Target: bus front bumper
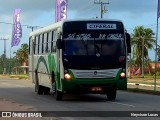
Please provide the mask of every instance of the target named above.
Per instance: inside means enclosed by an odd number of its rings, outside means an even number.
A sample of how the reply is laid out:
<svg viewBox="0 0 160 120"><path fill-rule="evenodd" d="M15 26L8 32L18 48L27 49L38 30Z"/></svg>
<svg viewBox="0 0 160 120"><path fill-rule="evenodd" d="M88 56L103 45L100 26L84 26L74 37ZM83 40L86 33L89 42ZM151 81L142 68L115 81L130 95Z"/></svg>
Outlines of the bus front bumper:
<svg viewBox="0 0 160 120"><path fill-rule="evenodd" d="M62 79L62 87L64 92L71 93L95 93L106 94L111 88L116 87L117 87L118 90L126 90L127 88L127 79L125 78L116 80L110 79L80 79L72 80L68 81L64 79ZM93 91L93 88L99 88L102 90Z"/></svg>

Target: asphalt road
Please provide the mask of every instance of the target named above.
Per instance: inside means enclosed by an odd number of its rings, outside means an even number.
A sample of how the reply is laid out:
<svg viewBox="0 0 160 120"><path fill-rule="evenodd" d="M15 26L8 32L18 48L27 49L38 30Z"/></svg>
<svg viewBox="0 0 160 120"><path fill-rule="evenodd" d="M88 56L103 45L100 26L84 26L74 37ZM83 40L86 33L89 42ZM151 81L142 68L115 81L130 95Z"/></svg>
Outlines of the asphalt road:
<svg viewBox="0 0 160 120"><path fill-rule="evenodd" d="M160 111L160 96L141 94L126 92L118 91L117 95L117 99L114 101L108 101L106 96L104 95L94 95L90 94L84 95L65 95L63 101L56 101L54 96L50 95L37 95L34 91L34 86L31 82L30 80L15 80L7 78L0 78L0 97L6 98L6 99L18 102L18 103L30 105L36 108L40 111L156 111ZM160 118L144 117L139 118L135 117L120 117L116 118L116 114L115 113L115 117L92 117L95 115L88 117L57 117L58 120L159 120ZM74 115L77 112L73 112ZM159 116L160 116L160 112L159 112Z"/></svg>

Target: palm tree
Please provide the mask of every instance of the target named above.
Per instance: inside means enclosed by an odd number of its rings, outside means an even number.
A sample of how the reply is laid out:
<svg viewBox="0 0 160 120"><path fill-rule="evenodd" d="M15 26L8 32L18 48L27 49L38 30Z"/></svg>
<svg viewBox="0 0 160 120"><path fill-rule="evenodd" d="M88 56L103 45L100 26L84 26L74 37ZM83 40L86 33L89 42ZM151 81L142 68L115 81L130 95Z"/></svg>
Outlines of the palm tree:
<svg viewBox="0 0 160 120"><path fill-rule="evenodd" d="M22 44L20 49L17 50L16 55L17 58L21 65L22 63L23 65L24 61L25 63L28 62L28 44L24 43L26 44Z"/></svg>
<svg viewBox="0 0 160 120"><path fill-rule="evenodd" d="M133 31L132 36L131 43L133 47L133 59L135 60L135 64L140 68L142 69L140 70L143 70L141 66L142 66L142 61L143 59L145 63L146 62L149 65L148 59L149 61L148 53L148 49L152 49L155 43L154 35L155 35L153 31L151 31L153 30L149 28L145 28L142 26L137 26L136 28L135 26L134 33ZM143 49L143 54L142 52ZM143 74L143 71L142 72Z"/></svg>
<svg viewBox="0 0 160 120"><path fill-rule="evenodd" d="M157 46L157 51L158 61L160 61L160 46L158 44Z"/></svg>

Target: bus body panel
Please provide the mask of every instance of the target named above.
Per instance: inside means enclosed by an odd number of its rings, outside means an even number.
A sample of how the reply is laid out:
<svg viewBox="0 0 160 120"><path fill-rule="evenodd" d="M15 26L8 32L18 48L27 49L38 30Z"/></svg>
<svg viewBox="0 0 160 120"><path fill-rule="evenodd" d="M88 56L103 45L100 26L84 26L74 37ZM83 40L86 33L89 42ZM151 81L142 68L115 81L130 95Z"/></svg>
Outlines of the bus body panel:
<svg viewBox="0 0 160 120"><path fill-rule="evenodd" d="M84 76L87 76L85 77L89 76L87 77L89 78L79 78L75 78L76 75L75 74L76 72L73 73L74 70L70 70L69 73L70 75L71 73L72 79L68 81L68 80L63 79L62 82L63 80L63 91L68 91L70 92L75 90L76 89L82 90L86 88L87 91L87 89L90 90L92 86L93 87L101 87L105 88L104 92L105 91L108 89L106 88L113 87L115 84L119 90L126 90L127 88L127 78L120 78L120 74L122 70L120 69L116 69L111 73L111 71L108 71L108 75L109 74L115 73L114 74L111 78L98 78L98 74L99 73L97 72L101 72L100 76L102 76L102 69L101 71L96 70L90 70L90 73ZM89 72L89 70L78 70L79 71L77 74L81 77L80 74L80 72L82 73L85 74L88 72ZM104 69L103 72L104 70L104 74L103 75L107 74L107 71L106 73ZM94 71L96 71L97 73L96 75L94 75ZM88 77L91 76L91 75L93 76L91 77L90 78ZM97 77L97 78L94 78L94 76ZM92 73L92 71L93 71L93 75Z"/></svg>
<svg viewBox="0 0 160 120"><path fill-rule="evenodd" d="M101 91L98 93L103 93L105 94L109 88L114 87L112 86L117 86L118 90L127 90L127 79L125 78L116 80L114 79L93 79L89 80L84 78L85 79L79 79L68 81L64 79L62 80L63 82L63 91L65 91L71 93L78 93L76 92L83 93L92 93L90 92L94 93L94 92L91 91L91 88L94 87L102 87L102 91ZM96 93L97 93L96 91L95 94Z"/></svg>
<svg viewBox="0 0 160 120"><path fill-rule="evenodd" d="M105 92L111 87L115 86L120 90L126 90L127 88L127 78L120 78L120 75L123 70L126 74L126 64L124 68L121 68L117 67L118 71L116 72L116 76L108 78L86 78L84 77L80 78L76 78L74 73L72 70L72 68L68 68L69 72L72 76L72 80L68 81L69 80L64 79L65 67L66 67L64 63L63 56L63 51L62 49L58 49L57 48L55 52L42 53L38 54L34 54L34 45L29 46L31 47L29 58L29 63L30 79L32 79L33 83L35 83L36 75L36 71L39 82L39 85L46 86L44 87L52 88L53 80L53 73L55 76L57 90L64 92L82 92L87 93L91 92L91 87L101 87L105 90L101 92L107 93ZM58 33L62 34L62 38L63 40L64 28L64 24L67 24L67 22L76 22L74 21L62 21L54 24L36 31L31 33L30 36L34 36L34 37L51 31L56 31L55 33L56 35L52 38L56 43L57 39L57 33ZM109 21L105 20L89 20L89 23L96 21L96 23L99 22L103 21L103 23ZM127 54L126 52L125 59L125 60L127 64ZM90 71L94 70L94 69L88 69L88 71ZM112 68L104 68L109 70ZM97 70L95 68L95 72L99 70ZM32 42L34 42L34 38ZM126 44L126 40L125 43L123 44ZM124 32L124 30L121 31ZM122 21L117 21L120 22ZM83 69L78 69L81 70Z"/></svg>

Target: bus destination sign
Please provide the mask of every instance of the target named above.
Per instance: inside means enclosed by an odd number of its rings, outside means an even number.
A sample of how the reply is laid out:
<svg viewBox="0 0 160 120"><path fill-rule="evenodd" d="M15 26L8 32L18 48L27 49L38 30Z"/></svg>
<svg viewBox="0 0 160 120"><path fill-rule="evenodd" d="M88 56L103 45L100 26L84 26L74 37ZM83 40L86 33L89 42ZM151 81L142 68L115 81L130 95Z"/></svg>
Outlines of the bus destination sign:
<svg viewBox="0 0 160 120"><path fill-rule="evenodd" d="M89 30L93 30L97 29L101 30L106 29L117 29L117 28L116 24L112 24L98 23L88 23L87 26L88 31Z"/></svg>

